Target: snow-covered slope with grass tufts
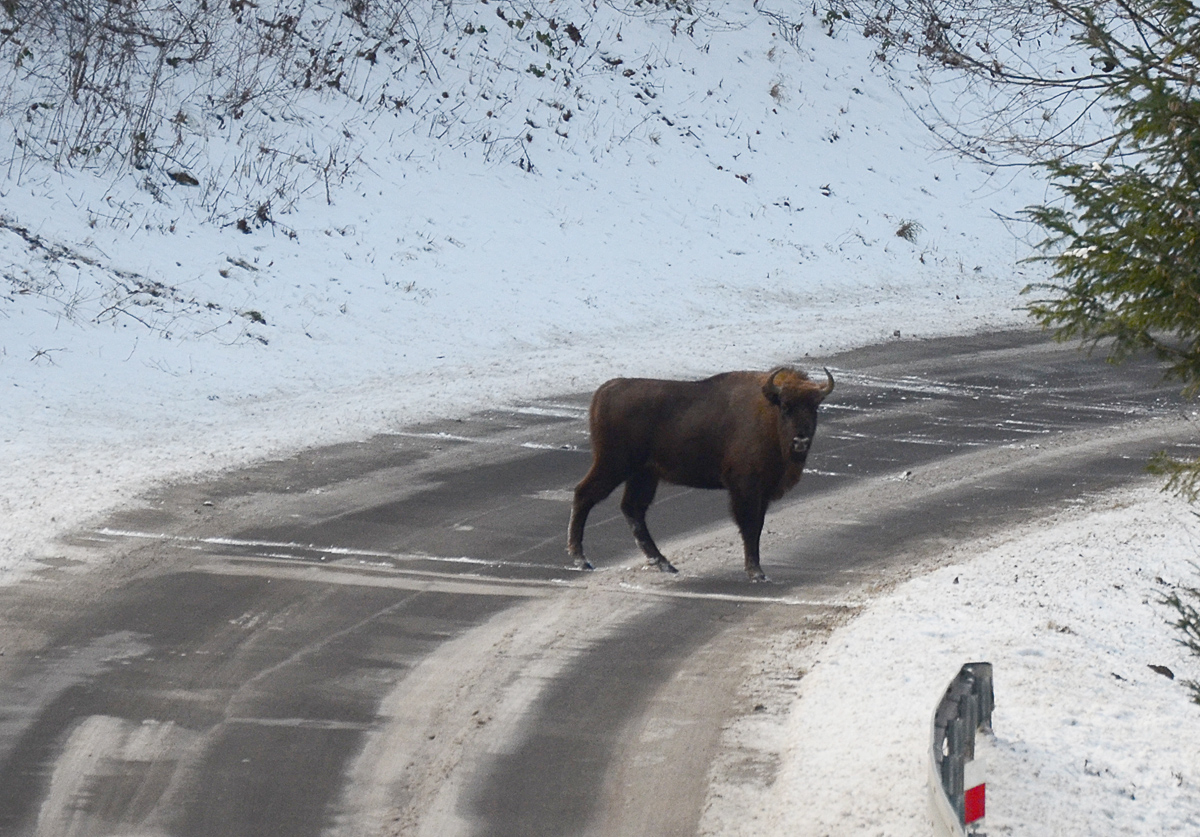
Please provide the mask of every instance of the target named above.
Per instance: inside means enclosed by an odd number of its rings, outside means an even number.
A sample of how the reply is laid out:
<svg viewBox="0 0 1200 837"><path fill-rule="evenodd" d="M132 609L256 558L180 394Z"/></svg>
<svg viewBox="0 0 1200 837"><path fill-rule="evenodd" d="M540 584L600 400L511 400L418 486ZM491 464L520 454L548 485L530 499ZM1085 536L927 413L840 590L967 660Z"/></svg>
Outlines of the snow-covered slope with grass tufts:
<svg viewBox="0 0 1200 837"><path fill-rule="evenodd" d="M0 428L0 567L12 572L47 551L53 534L141 490L148 481L175 478L314 443L359 437L412 420L555 390L588 388L613 374L696 375L732 367L755 367L891 337L954 332L1019 322L1022 246L998 219L1038 197L1030 182L941 155L895 88L918 84L915 67L873 65L870 44L848 28L830 36L818 17L803 17L798 32L741 4L715 3L689 16L668 6L556 5L554 22L521 3L482 3L444 8L417 39L368 50L352 22L334 16L327 31L308 23L309 43L343 43L338 86L299 83L252 100L235 117L219 110L187 64L163 83L156 102L168 128L150 144L145 168L86 158L73 168L36 156L25 139L45 109L0 138L8 175L0 184ZM45 96L18 79L8 98ZM317 2L305 12L317 24L333 5Z"/></svg>

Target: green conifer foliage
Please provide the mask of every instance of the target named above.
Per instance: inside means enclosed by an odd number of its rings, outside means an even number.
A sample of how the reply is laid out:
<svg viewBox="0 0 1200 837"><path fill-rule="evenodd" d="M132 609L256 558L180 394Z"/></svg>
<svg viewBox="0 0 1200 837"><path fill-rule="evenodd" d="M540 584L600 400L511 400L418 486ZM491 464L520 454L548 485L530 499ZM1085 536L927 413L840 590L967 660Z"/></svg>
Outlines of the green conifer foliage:
<svg viewBox="0 0 1200 837"><path fill-rule="evenodd" d="M1117 131L1100 146L1100 158L1082 162L1077 155L1044 162L1052 183L1067 201L1027 208L1026 215L1047 232L1040 257L1054 267L1050 281L1025 289L1036 297L1029 307L1033 316L1062 339L1080 339L1093 345L1103 341L1113 362L1149 349L1165 364L1165 377L1181 382L1187 396L1200 394L1200 131L1200 8L1181 0L1118 3L1123 15L1101 17L1095 4L1060 5L1062 12L1080 27L1076 39L1087 48L1103 91L1099 101L1111 109ZM1151 468L1168 477L1168 487L1194 499L1200 494L1200 460L1183 462L1159 455Z"/></svg>

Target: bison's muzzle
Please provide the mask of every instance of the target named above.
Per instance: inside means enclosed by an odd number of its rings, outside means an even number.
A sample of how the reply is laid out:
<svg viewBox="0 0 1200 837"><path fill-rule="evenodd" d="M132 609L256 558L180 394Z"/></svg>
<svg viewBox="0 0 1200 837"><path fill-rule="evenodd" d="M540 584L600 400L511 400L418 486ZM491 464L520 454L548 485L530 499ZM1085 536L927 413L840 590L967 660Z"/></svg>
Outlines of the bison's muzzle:
<svg viewBox="0 0 1200 837"><path fill-rule="evenodd" d="M791 458L795 461L803 462L807 455L812 441L811 437L801 436L797 436L792 439L791 450Z"/></svg>

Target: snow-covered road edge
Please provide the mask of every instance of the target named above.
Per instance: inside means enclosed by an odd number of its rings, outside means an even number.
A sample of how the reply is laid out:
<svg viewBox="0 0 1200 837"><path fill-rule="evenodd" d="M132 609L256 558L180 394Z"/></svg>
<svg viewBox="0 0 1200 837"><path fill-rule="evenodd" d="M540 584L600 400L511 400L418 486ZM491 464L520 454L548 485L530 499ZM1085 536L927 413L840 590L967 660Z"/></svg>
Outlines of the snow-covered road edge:
<svg viewBox="0 0 1200 837"><path fill-rule="evenodd" d="M988 765L988 833L1039 835L1193 834L1200 823L1200 710L1181 681L1200 677L1200 664L1180 646L1161 597L1177 584L1195 585L1200 524L1189 505L1148 483L1094 497L1008 532L963 545L930 561L933 568L871 601L856 618L834 631L826 641L800 647L800 635L775 641L765 678L779 684L802 674L786 711L753 715L732 726L726 735L776 752L779 767L771 783L715 786L704 821L704 834L879 835L914 837L930 833L925 780L930 718L942 691L962 663L981 659L995 664L995 737L982 737L978 752ZM1176 675L1174 681L1150 668L1165 665Z"/></svg>

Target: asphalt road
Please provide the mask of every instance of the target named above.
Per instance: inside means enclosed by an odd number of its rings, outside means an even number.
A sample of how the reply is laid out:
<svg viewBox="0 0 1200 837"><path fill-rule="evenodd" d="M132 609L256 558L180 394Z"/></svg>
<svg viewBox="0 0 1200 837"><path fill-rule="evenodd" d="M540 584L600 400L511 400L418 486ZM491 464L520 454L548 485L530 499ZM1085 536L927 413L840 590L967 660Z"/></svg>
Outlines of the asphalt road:
<svg viewBox="0 0 1200 837"><path fill-rule="evenodd" d="M762 562L773 583L748 584L722 493L662 487L648 522L679 576L645 572L613 497L593 511L585 539L596 573L575 572L564 552L570 491L588 467L585 392L443 421L161 490L64 544L65 557L26 582L0 591L0 835L260 835L459 834L463 835L696 834L728 721L752 710L741 690L758 649L781 627L829 630L882 584L972 538L1141 478L1147 456L1162 448L1191 452L1190 416L1148 361L1112 367L1029 333L1011 333L934 341L899 341L799 365L832 368L838 387L825 405L804 481L768 514ZM750 760L737 768L756 781L768 781L774 766Z"/></svg>

